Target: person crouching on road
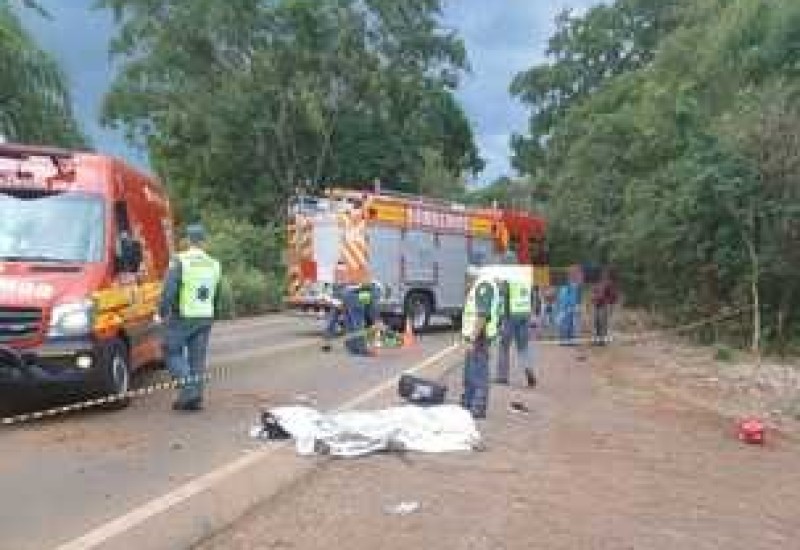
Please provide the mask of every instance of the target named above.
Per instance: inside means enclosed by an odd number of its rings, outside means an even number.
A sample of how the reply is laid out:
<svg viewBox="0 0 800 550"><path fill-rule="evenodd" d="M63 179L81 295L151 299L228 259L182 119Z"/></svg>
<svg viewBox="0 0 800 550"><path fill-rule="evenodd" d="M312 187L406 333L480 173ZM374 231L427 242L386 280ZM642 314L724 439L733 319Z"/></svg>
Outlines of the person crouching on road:
<svg viewBox="0 0 800 550"><path fill-rule="evenodd" d="M530 351L531 320L533 308L532 282L511 280L503 283L502 288L502 295L504 302L498 350L498 373L495 382L499 384L509 385L511 346L515 343L517 355L518 364L523 367L528 386L532 388L536 386L537 380L533 367Z"/></svg>
<svg viewBox="0 0 800 550"><path fill-rule="evenodd" d="M207 350L212 325L219 308L221 273L220 264L203 250L205 231L199 223L187 226L186 235L189 246L187 250L178 254L171 262L164 286L158 315L166 322L165 353L169 371L180 384L178 396L172 409L194 411L202 409Z"/></svg>
<svg viewBox="0 0 800 550"><path fill-rule="evenodd" d="M479 277L469 291L462 315L462 335L468 346L465 359L464 376L464 392L461 405L470 412L474 418L485 418L488 404L489 390L489 349L498 332L501 310L500 287L499 282L489 277Z"/></svg>
<svg viewBox="0 0 800 550"><path fill-rule="evenodd" d="M344 261L339 260L335 266L334 275L334 282L331 289L330 300L326 314L326 320L325 335L326 341L324 349L330 350L330 341L337 335L340 325L344 323L344 316L343 297L347 282L347 268Z"/></svg>
<svg viewBox="0 0 800 550"><path fill-rule="evenodd" d="M373 290L371 284L349 285L344 292L343 299L345 311L346 332L347 330L345 345L348 351L353 355L368 356L370 354L367 348L366 329L366 321L369 311L372 307Z"/></svg>

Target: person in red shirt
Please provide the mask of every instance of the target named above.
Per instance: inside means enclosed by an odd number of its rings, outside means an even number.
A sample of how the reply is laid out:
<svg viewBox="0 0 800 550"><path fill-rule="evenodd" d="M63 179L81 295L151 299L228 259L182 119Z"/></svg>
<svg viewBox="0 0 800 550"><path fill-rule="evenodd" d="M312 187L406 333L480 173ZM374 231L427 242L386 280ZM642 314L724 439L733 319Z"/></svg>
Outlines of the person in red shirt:
<svg viewBox="0 0 800 550"><path fill-rule="evenodd" d="M609 268L604 268L600 280L593 286L592 298L594 318L594 326L593 343L596 345L604 345L610 342L609 330L609 326L612 310L618 299L618 292L613 270Z"/></svg>

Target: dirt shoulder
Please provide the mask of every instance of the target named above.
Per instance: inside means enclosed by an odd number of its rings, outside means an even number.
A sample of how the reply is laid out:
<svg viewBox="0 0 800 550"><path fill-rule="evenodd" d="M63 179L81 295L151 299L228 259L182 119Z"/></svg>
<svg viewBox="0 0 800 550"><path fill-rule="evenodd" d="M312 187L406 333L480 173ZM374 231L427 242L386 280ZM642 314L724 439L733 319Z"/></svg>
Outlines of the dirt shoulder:
<svg viewBox="0 0 800 550"><path fill-rule="evenodd" d="M488 448L483 452L449 455L379 455L356 460L325 460L321 467L275 499L263 504L229 529L200 545L201 550L272 548L314 548L581 549L782 549L794 547L800 534L800 468L796 467L799 447L792 435L794 427L780 413L775 421L788 436L771 437L765 447L744 446L733 437L729 414L752 406L745 400L726 402L728 376L717 374L720 367L699 360L692 371L681 365L694 356L665 342L643 346L614 346L604 349L572 349L542 345L537 353L542 385L534 391L523 388L520 372L511 388L493 386L489 419L480 425ZM406 501L419 503L419 509L407 515L389 514L385 508ZM528 414L511 411L511 401L523 402L531 410ZM458 371L448 377L454 398L458 397ZM740 381L745 395L755 396L748 381ZM772 405L768 387L758 404ZM715 386L705 379L715 377L721 381ZM667 366L665 356L680 367Z"/></svg>

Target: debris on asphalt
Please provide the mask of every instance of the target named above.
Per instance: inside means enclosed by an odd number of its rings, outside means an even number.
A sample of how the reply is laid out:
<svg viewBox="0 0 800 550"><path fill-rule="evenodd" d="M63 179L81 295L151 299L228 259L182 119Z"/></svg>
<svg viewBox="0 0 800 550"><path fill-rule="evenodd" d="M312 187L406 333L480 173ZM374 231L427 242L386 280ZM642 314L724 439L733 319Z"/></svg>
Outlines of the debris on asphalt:
<svg viewBox="0 0 800 550"><path fill-rule="evenodd" d="M525 403L518 401L511 401L510 406L511 410L515 412L526 413L526 414L530 412L529 407Z"/></svg>
<svg viewBox="0 0 800 550"><path fill-rule="evenodd" d="M291 438L290 434L283 429L277 419L268 411L264 411L261 415L261 420L260 424L253 425L250 430L250 437L254 439L265 440L285 440Z"/></svg>
<svg viewBox="0 0 800 550"><path fill-rule="evenodd" d="M299 404L303 404L311 406L317 404L317 398L313 395L299 393L294 396L294 401Z"/></svg>
<svg viewBox="0 0 800 550"><path fill-rule="evenodd" d="M416 501L403 501L396 505L385 506L384 510L387 514L394 515L408 515L417 512L421 507L420 503Z"/></svg>
<svg viewBox="0 0 800 550"><path fill-rule="evenodd" d="M251 429L251 436L258 439L291 438L295 440L297 453L301 455L322 454L341 457L356 457L378 452L402 452L413 451L429 453L454 452L475 450L480 444L481 436L469 412L457 405L443 405L427 407L408 405L381 410L348 412L325 414L309 407L291 406L274 408L262 415L262 424Z"/></svg>
<svg viewBox="0 0 800 550"><path fill-rule="evenodd" d="M763 422L759 419L751 417L739 420L737 424L737 436L740 441L751 444L762 444L765 442L764 437L765 427Z"/></svg>

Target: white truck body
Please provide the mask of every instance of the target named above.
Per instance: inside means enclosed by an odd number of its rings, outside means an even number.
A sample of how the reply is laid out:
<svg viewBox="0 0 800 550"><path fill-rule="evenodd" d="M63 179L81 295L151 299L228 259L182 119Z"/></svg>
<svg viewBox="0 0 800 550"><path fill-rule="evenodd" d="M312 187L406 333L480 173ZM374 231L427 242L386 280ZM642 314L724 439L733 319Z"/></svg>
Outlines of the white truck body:
<svg viewBox="0 0 800 550"><path fill-rule="evenodd" d="M333 285L337 261L345 261L351 279L378 283L381 289L380 309L384 316L410 319L415 328L423 328L434 314L457 318L463 309L469 265L498 264L505 253L502 222L498 210L470 209L461 205L415 197L342 191L332 193L326 198L305 198L296 200L291 210L288 243L289 293L287 301L293 307L309 311L319 311L331 306L328 296Z"/></svg>

